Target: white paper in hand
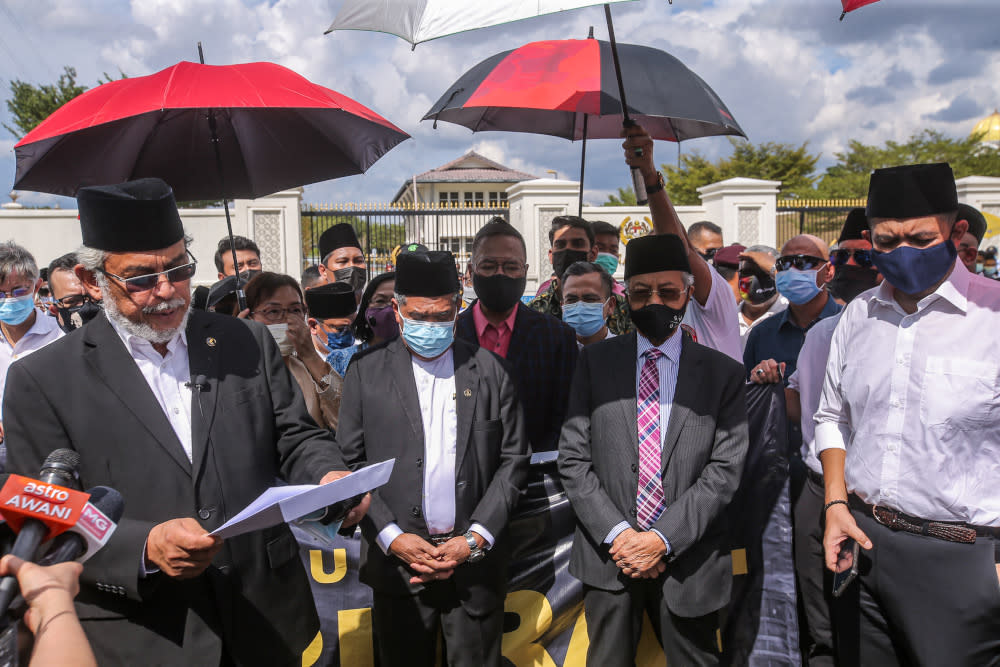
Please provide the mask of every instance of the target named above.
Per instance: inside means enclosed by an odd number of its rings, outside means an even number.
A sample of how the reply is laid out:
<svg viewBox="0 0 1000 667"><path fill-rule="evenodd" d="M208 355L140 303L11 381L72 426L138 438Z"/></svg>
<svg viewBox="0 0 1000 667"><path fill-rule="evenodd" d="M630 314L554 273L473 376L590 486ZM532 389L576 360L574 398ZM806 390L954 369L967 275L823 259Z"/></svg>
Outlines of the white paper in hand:
<svg viewBox="0 0 1000 667"><path fill-rule="evenodd" d="M304 485L273 487L266 490L238 514L211 533L224 539L266 528L285 522L292 521L335 503L372 490L386 483L390 477L395 459L368 466L336 481L323 485Z"/></svg>

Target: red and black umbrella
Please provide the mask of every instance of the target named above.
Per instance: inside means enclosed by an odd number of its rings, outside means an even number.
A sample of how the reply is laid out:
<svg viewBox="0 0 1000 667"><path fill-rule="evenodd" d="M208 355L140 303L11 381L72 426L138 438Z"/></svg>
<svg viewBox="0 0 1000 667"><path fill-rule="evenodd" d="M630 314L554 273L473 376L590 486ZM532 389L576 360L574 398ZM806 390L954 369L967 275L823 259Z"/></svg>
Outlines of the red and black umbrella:
<svg viewBox="0 0 1000 667"><path fill-rule="evenodd" d="M423 119L443 120L468 127L475 132L495 130L544 134L575 140L619 137L623 121L628 117L640 122L653 138L677 142L698 137L745 134L723 102L707 83L671 54L650 47L628 44L617 44L624 87L628 88L627 116L623 111L611 44L602 40L588 39L534 42L493 56L473 67L449 88Z"/></svg>
<svg viewBox="0 0 1000 667"><path fill-rule="evenodd" d="M880 0L841 0L842 4L842 13L840 17L841 22L849 11L850 12L867 5L878 1Z"/></svg>

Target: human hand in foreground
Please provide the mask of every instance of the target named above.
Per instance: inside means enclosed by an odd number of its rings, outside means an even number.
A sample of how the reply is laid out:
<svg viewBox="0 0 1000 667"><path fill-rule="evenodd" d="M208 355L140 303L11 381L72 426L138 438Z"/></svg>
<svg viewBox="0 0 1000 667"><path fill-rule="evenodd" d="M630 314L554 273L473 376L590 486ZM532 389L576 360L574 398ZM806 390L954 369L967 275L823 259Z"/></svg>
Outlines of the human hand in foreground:
<svg viewBox="0 0 1000 667"><path fill-rule="evenodd" d="M609 551L611 556L623 573L634 579L645 578L655 578L664 571L666 566L662 559L666 554L666 547L662 539L655 533L651 531L638 532L630 528L621 533L614 541Z"/></svg>
<svg viewBox="0 0 1000 667"><path fill-rule="evenodd" d="M195 577L205 571L222 546L223 540L219 537L210 535L197 520L190 517L170 520L154 526L147 537L145 558L147 566L154 566L167 575L179 579L187 579Z"/></svg>
<svg viewBox="0 0 1000 667"><path fill-rule="evenodd" d="M425 583L433 581L446 579L452 575L455 567L459 564L456 560L446 558L446 554L441 547L436 547L417 535L409 533L403 533L395 538L389 547L389 552L407 564L409 568L417 574L410 579L410 584Z"/></svg>
<svg viewBox="0 0 1000 667"><path fill-rule="evenodd" d="M762 360L751 372L750 377L751 382L757 384L777 384L783 380L786 364L783 362L779 363L772 359Z"/></svg>
<svg viewBox="0 0 1000 667"><path fill-rule="evenodd" d="M371 503L371 496L368 492L359 504L350 510L344 519L342 525L348 527L355 525L366 515ZM351 473L348 471L332 471L325 474L320 481L320 485L329 483L345 477Z"/></svg>
<svg viewBox="0 0 1000 667"><path fill-rule="evenodd" d="M866 535L857 525L847 506L842 504L831 505L827 510L825 519L826 523L823 540L825 559L827 568L833 572L842 572L853 566L851 552L842 558L840 554L842 543L851 537L858 542L862 548L867 550L872 548L872 543Z"/></svg>

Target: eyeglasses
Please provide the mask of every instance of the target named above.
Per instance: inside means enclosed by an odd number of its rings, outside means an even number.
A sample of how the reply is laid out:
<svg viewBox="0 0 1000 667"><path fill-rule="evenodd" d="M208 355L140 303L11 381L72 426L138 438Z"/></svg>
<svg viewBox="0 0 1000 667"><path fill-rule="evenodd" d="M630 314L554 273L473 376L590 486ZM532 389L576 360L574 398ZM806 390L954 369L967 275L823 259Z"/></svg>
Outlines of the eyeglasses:
<svg viewBox="0 0 1000 667"><path fill-rule="evenodd" d="M633 290L627 290L627 296L631 302L637 304L646 304L652 297L654 291L648 289L640 288ZM674 288L665 288L655 291L662 303L666 303L674 301L680 298L683 292Z"/></svg>
<svg viewBox="0 0 1000 667"><path fill-rule="evenodd" d="M785 271L794 268L798 270L810 270L821 266L828 261L820 257L802 254L798 254L779 257L776 261L775 265L776 271Z"/></svg>
<svg viewBox="0 0 1000 667"><path fill-rule="evenodd" d="M15 298L20 298L32 294L32 287L17 287L9 292L0 291L0 299Z"/></svg>
<svg viewBox="0 0 1000 667"><path fill-rule="evenodd" d="M271 307L258 311L253 311L251 315L259 315L269 322L278 322L284 319L286 315L303 319L305 318L306 310L304 305L300 303L294 304L286 308Z"/></svg>
<svg viewBox="0 0 1000 667"><path fill-rule="evenodd" d="M148 291L155 288L159 282L161 276L165 276L168 282L172 283L184 282L191 279L196 271L197 261L189 251L188 255L192 260L192 262L160 272L131 277L124 277L113 274L102 269L102 273L123 283L129 293L134 293Z"/></svg>
<svg viewBox="0 0 1000 667"><path fill-rule="evenodd" d="M84 294L75 294L73 295L68 295L59 299L54 300L57 305L64 308L74 308L83 305L90 298Z"/></svg>
<svg viewBox="0 0 1000 667"><path fill-rule="evenodd" d="M491 276L496 274L498 269L502 269L504 275L511 277L520 277L526 270L527 264L514 260L506 260L501 262L491 259L481 259L475 266L476 272L483 276Z"/></svg>
<svg viewBox="0 0 1000 667"><path fill-rule="evenodd" d="M835 266L846 265L852 256L857 265L865 268L869 268L873 266L872 251L865 249L848 249L844 248L831 251L830 258L830 262Z"/></svg>

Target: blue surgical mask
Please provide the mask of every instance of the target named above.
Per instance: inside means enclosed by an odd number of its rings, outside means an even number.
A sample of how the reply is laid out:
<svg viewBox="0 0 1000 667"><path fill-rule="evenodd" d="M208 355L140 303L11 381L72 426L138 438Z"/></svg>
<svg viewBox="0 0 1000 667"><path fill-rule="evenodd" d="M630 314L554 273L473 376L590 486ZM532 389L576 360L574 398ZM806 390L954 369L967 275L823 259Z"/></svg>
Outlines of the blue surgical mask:
<svg viewBox="0 0 1000 667"><path fill-rule="evenodd" d="M900 246L890 252L872 251L874 263L887 282L905 294L919 294L926 291L942 280L952 267L957 256L957 249L950 239L944 242L923 249L906 246Z"/></svg>
<svg viewBox="0 0 1000 667"><path fill-rule="evenodd" d="M355 340L352 330L349 327L338 333L333 333L327 332L327 346L331 349L343 349L349 347L354 344Z"/></svg>
<svg viewBox="0 0 1000 667"><path fill-rule="evenodd" d="M604 314L604 302L596 303L581 302L563 306L562 311L563 321L574 329L578 335L585 338L596 334L607 323Z"/></svg>
<svg viewBox="0 0 1000 667"><path fill-rule="evenodd" d="M610 274L613 276L619 265L619 260L618 256L610 253L599 253L594 263L595 263L605 269Z"/></svg>
<svg viewBox="0 0 1000 667"><path fill-rule="evenodd" d="M817 284L817 276L819 269L807 270L800 270L792 268L777 272L775 279L778 292L793 304L800 305L807 303L817 296L822 290Z"/></svg>
<svg viewBox="0 0 1000 667"><path fill-rule="evenodd" d="M422 357L430 359L440 356L451 346L454 340L454 321L444 322L425 322L403 318L404 324L402 334L404 340L411 351Z"/></svg>
<svg viewBox="0 0 1000 667"><path fill-rule="evenodd" d="M984 264L980 262L981 263L976 263L975 268L975 273L981 274L984 270Z"/></svg>
<svg viewBox="0 0 1000 667"><path fill-rule="evenodd" d="M997 275L999 269L995 266L990 267L985 267L983 271L983 275L990 277Z"/></svg>
<svg viewBox="0 0 1000 667"><path fill-rule="evenodd" d="M10 297L0 300L0 321L6 324L13 326L19 325L26 321L33 311L35 306L33 293L22 297Z"/></svg>

